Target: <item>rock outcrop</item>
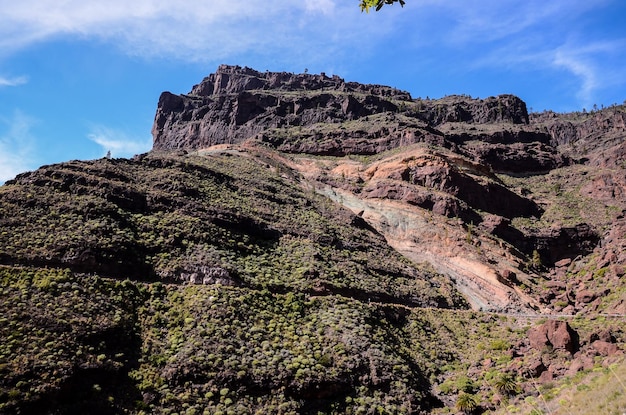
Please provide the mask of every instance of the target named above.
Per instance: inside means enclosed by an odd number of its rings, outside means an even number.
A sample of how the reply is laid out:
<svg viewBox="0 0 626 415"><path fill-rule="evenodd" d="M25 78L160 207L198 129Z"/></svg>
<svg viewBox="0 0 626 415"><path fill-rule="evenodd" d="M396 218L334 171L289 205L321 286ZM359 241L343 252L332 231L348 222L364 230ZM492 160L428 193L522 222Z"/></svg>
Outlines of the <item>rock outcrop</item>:
<svg viewBox="0 0 626 415"><path fill-rule="evenodd" d="M567 322L555 320L550 320L540 325L531 328L528 333L528 338L530 343L530 347L537 350L541 350L547 347L551 347L555 349L561 349L573 354L578 350L579 344L579 335L571 328Z"/></svg>
<svg viewBox="0 0 626 415"><path fill-rule="evenodd" d="M153 131L155 149L198 148L227 143L239 143L271 128L310 125L317 123L345 121L385 112L397 112L398 108L394 101L409 101L409 93L378 85L365 85L345 81L337 76L328 77L324 74L315 75L268 72L262 73L249 68L222 65L217 71L192 88L189 94L180 96L165 92L160 96Z"/></svg>
<svg viewBox="0 0 626 415"><path fill-rule="evenodd" d="M460 138L455 135L447 145L443 133L432 128L447 123L466 123L479 124L503 122L523 125L528 124L528 115L525 103L516 96L506 95L479 100L461 96L453 96L438 100L412 99L409 93L381 85L367 85L346 81L336 75L329 77L324 74L293 74L282 72L259 72L249 68L222 65L187 94L180 95L164 92L160 97L153 127L154 150L197 149L218 144L235 144L255 138L285 152L329 155L362 154L373 154L401 146L421 142L450 146ZM535 142L529 133L518 137L511 137L513 141Z"/></svg>

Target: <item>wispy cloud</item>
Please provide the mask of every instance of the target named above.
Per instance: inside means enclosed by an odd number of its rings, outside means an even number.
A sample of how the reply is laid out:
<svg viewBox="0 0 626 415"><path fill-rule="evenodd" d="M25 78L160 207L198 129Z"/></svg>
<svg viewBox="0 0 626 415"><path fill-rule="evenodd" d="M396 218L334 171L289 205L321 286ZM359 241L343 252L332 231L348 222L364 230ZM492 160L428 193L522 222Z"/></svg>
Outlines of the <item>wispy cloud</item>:
<svg viewBox="0 0 626 415"><path fill-rule="evenodd" d="M471 50L473 54L472 61L467 63L469 68L476 70L500 68L521 73L525 71L540 71L545 74L551 73L564 87L580 106L588 106L600 98L602 92L616 86L623 87L626 83L626 38L616 38L614 34L604 37L600 31L591 36L586 30L588 14L609 4L615 0L600 0L593 2L578 0L555 0L547 3L539 0L528 0L524 2L509 0L471 0L464 8L455 8L448 4L447 12L456 23L453 29L440 35L443 41L458 49Z"/></svg>
<svg viewBox="0 0 626 415"><path fill-rule="evenodd" d="M130 53L145 55L176 55L199 60L262 48L275 49L291 39L311 42L316 39L309 34L315 33L322 34L328 28L317 18L321 15L336 22L333 17L340 10L353 10L352 16L358 16L358 4L351 4L349 9L339 7L333 0L295 2L287 0L272 1L252 0L234 2L230 0L189 0L172 5L168 0L110 0L106 2L85 0L54 1L50 0L23 0L19 2L0 2L0 49L20 48L32 43L66 35L101 38L114 41Z"/></svg>
<svg viewBox="0 0 626 415"><path fill-rule="evenodd" d="M102 126L94 126L91 132L86 136L92 141L101 146L103 151L103 155L110 151L113 157L130 157L137 154L149 151L152 145L152 138L141 138L133 137L125 132L118 130Z"/></svg>
<svg viewBox="0 0 626 415"><path fill-rule="evenodd" d="M26 76L22 76L10 78L0 76L0 87L10 87L19 86L27 83L28 82L28 78Z"/></svg>
<svg viewBox="0 0 626 415"><path fill-rule="evenodd" d="M476 58L472 65L472 69L479 69L498 66L510 70L525 70L558 71L571 75L566 77L571 85L571 94L577 101L576 105L583 107L589 107L597 101L601 92L614 87L623 87L626 82L626 56L624 52L626 48L626 38L603 41L596 41L564 40L559 44L542 44L538 39L531 43L526 39L508 43L501 47L490 50L487 54Z"/></svg>
<svg viewBox="0 0 626 415"><path fill-rule="evenodd" d="M304 3L307 11L312 12L319 12L324 14L328 14L333 13L335 9L335 5L333 0L305 0Z"/></svg>
<svg viewBox="0 0 626 415"><path fill-rule="evenodd" d="M552 63L558 67L562 67L576 76L580 79L578 90L576 94L579 101L584 106L589 106L593 100L593 93L599 86L597 70L586 56L578 54L574 51L563 49L555 50L554 58Z"/></svg>
<svg viewBox="0 0 626 415"><path fill-rule="evenodd" d="M33 168L34 158L34 138L31 132L31 128L37 121L33 118L19 111L15 111L10 117L0 117L0 184L14 177L19 173L26 171Z"/></svg>
<svg viewBox="0 0 626 415"><path fill-rule="evenodd" d="M534 29L538 29L548 37L553 36L554 32L566 33L570 31L567 25L579 16L583 15L593 8L597 8L608 1L600 0L593 2L578 0L554 0L547 2L540 0L527 0L522 2L514 0L470 0L460 7L455 2L447 2L447 11L456 21L456 26L447 32L447 39L456 43L485 43L512 37L527 37L528 33L537 33Z"/></svg>
<svg viewBox="0 0 626 415"><path fill-rule="evenodd" d="M624 84L626 77L626 70L624 66L626 59L623 55L623 51L626 50L626 39L615 39L615 40L585 43L571 42L558 48L554 52L553 65L564 68L579 78L577 97L582 105L589 106L595 103L596 95L598 91L617 85ZM610 62L615 59L620 60L621 54L621 62ZM604 65L597 64L602 61Z"/></svg>

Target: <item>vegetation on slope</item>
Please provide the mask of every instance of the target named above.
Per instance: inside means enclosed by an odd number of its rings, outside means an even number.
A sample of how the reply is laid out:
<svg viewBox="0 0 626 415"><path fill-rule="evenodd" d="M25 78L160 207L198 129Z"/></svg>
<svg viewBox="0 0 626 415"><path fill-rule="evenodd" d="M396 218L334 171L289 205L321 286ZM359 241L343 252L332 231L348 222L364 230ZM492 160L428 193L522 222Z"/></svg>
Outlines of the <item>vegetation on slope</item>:
<svg viewBox="0 0 626 415"><path fill-rule="evenodd" d="M204 155L151 153L128 160L73 161L24 174L0 188L0 365L0 413L154 413L187 414L449 413L454 412L547 413L572 412L576 401L598 410L623 411L625 391L616 385L624 380L624 330L618 319L579 316L568 321L581 340L578 350L566 351L552 345L533 349L529 344L529 329L543 322L463 310L468 306L447 278L398 256L366 222L311 191L301 176L268 152L233 150L199 152ZM322 121L306 126L292 125L266 133L282 144L328 147L314 154L335 154L346 136L355 154L373 154L402 142L385 139L410 127L416 139L436 144L443 136L426 128L422 122L444 122L456 104L453 98L439 102L396 103L398 114L379 113L331 125ZM594 206L592 197L581 195L577 173L591 172L588 167L574 165L532 177L501 176L502 182L525 193L527 189L547 211L540 220L513 219L516 226L539 229L556 222L573 226L583 220L603 229L618 208L611 205ZM545 300L556 310L610 312L615 304L623 304L623 288L603 292L607 283L622 277L622 271L595 252L583 266L577 261L560 266L564 287L547 287L558 280L548 273L530 294L551 296ZM484 119L502 118L503 107L494 99L485 104ZM588 292L573 291L584 278ZM408 118L412 110L430 116ZM383 139L374 146L368 138ZM563 183L564 174L575 178Z"/></svg>
<svg viewBox="0 0 626 415"><path fill-rule="evenodd" d="M514 411L519 408L548 410L566 406L559 398L571 384L583 391L604 379L585 381L589 374L612 370L623 374L623 365L603 370L601 358L592 367L556 383L538 384L520 369L533 359L565 363L572 357L559 349L519 353L531 324L523 324L515 318L465 311L408 308L400 305L363 302L335 295L313 296L295 292L283 293L229 286L149 283L117 280L59 270L2 266L0 270L0 310L3 316L0 333L4 341L0 353L0 412L10 414L74 413L265 414L343 414L449 413L450 409L474 402L477 409ZM582 320L571 323L585 337L607 323ZM611 392L611 405L619 407L624 395L617 386Z"/></svg>
<svg viewBox="0 0 626 415"><path fill-rule="evenodd" d="M96 277L77 276L66 270L2 267L0 269L0 336L3 340L0 346L0 413L7 414L79 413L106 414L119 412L116 408L128 406L141 397L133 381L127 377L128 370L135 365L139 356L140 340L136 317L138 304L137 287L129 282L107 280Z"/></svg>
<svg viewBox="0 0 626 415"><path fill-rule="evenodd" d="M298 178L281 165L245 154L200 157L150 154L131 160L99 160L91 162L70 162L25 174L0 189L0 263L65 267L73 271L147 281L211 283L323 294L339 293L364 300L392 299L396 302L414 305L449 307L465 306L463 300L447 280L404 259L387 245L384 239L359 218L329 201L297 185Z"/></svg>
<svg viewBox="0 0 626 415"><path fill-rule="evenodd" d="M221 286L145 284L77 274L61 270L1 267L3 323L0 329L5 340L1 353L0 407L3 413L116 413L148 411L171 413L414 413L443 405L433 396L430 383L464 361L468 352L489 331L508 333L495 319L486 316L466 328L462 320L478 318L475 314L416 312L401 306L365 303L339 296L314 297L298 293L277 294L266 290Z"/></svg>

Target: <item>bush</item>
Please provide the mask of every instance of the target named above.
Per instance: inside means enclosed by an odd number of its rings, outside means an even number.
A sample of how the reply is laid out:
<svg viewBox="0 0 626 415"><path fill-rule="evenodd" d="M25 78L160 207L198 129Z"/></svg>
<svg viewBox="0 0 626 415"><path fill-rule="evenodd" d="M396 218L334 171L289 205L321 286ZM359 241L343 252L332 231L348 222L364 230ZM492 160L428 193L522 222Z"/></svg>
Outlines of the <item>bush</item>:
<svg viewBox="0 0 626 415"><path fill-rule="evenodd" d="M457 409L461 411L466 414L472 414L478 407L478 403L477 399L475 395L466 393L461 393L457 399L456 404Z"/></svg>

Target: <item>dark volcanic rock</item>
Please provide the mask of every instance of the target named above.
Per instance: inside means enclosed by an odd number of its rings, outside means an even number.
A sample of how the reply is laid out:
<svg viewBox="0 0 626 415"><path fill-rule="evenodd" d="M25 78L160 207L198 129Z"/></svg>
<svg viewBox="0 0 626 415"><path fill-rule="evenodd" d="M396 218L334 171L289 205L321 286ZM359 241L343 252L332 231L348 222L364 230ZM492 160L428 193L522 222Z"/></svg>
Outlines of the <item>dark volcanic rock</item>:
<svg viewBox="0 0 626 415"><path fill-rule="evenodd" d="M380 113L399 111L394 101L409 101L412 97L407 93L393 88L377 85L366 85L345 81L337 76L327 77L324 73L317 75L267 72L263 73L247 68L221 65L217 71L192 88L190 94L177 96L166 91L161 95L153 128L154 149L163 150L179 148L195 149L217 144L242 142L268 129L281 127L309 125L317 123L345 121Z"/></svg>
<svg viewBox="0 0 626 415"><path fill-rule="evenodd" d="M570 164L569 159L560 154L556 149L550 145L538 141L529 143L519 142L515 142L510 144L502 143L490 143L479 141L473 141L465 145L460 151L476 161L489 166L496 172L513 173L517 174L522 173L533 173L546 172L556 168Z"/></svg>
<svg viewBox="0 0 626 415"><path fill-rule="evenodd" d="M316 155L340 157L352 154L365 155L372 155L396 148L422 142L430 144L444 146L445 140L442 134L431 131L423 126L415 125L410 128L400 126L394 120L394 114L387 114L384 118L384 122L380 124L373 123L366 128L349 131L339 130L322 133L311 127L308 131L301 129L297 138L286 136L275 130L259 134L255 139L268 144L280 151L296 154L300 153Z"/></svg>
<svg viewBox="0 0 626 415"><path fill-rule="evenodd" d="M422 112L422 116L428 120L432 125L437 125L452 122L459 122L483 124L485 123L508 122L515 124L528 124L529 120L526 104L519 98L513 95L506 94L495 97L490 97L483 100L479 99L473 99L469 97L453 95L439 100L418 100L418 102L426 108Z"/></svg>
<svg viewBox="0 0 626 415"><path fill-rule="evenodd" d="M348 154L373 154L401 146L421 142L451 147L444 135L433 127L449 122L528 124L528 115L524 101L512 95L503 95L482 100L456 96L433 100L412 100L409 93L381 85L368 85L345 81L337 76L333 76L279 72L259 72L249 68L223 65L185 95L175 95L167 91L161 95L152 131L155 150L196 149L218 144L232 144L255 138L285 152L341 156ZM477 139L501 143L549 141L549 136L523 132L510 133L498 132ZM452 142L464 141L467 137L460 135L451 137ZM542 164L541 169L559 164L553 160Z"/></svg>
<svg viewBox="0 0 626 415"><path fill-rule="evenodd" d="M547 264L552 265L556 262L565 258L574 258L582 254L588 254L592 252L600 238L598 235L589 225L583 223L572 227L555 227L550 229L538 231L530 235L529 239L539 252L542 260Z"/></svg>
<svg viewBox="0 0 626 415"><path fill-rule="evenodd" d="M574 148L584 147L585 151L606 147L607 142L619 143L626 129L626 112L619 108L612 108L591 113L576 113L565 116L551 112L547 112L543 114L537 114L533 116L533 123L542 124L554 143L558 145L570 145Z"/></svg>
<svg viewBox="0 0 626 415"><path fill-rule="evenodd" d="M335 75L328 77L324 72L318 75L308 74L295 74L284 72L260 72L247 67L220 65L215 73L208 76L199 84L193 87L190 94L202 96L226 94L236 94L244 91L255 90L282 90L286 91L303 90L316 91L331 90L374 95L403 100L411 100L410 93L381 85L366 85L353 82L346 82L341 78Z"/></svg>

